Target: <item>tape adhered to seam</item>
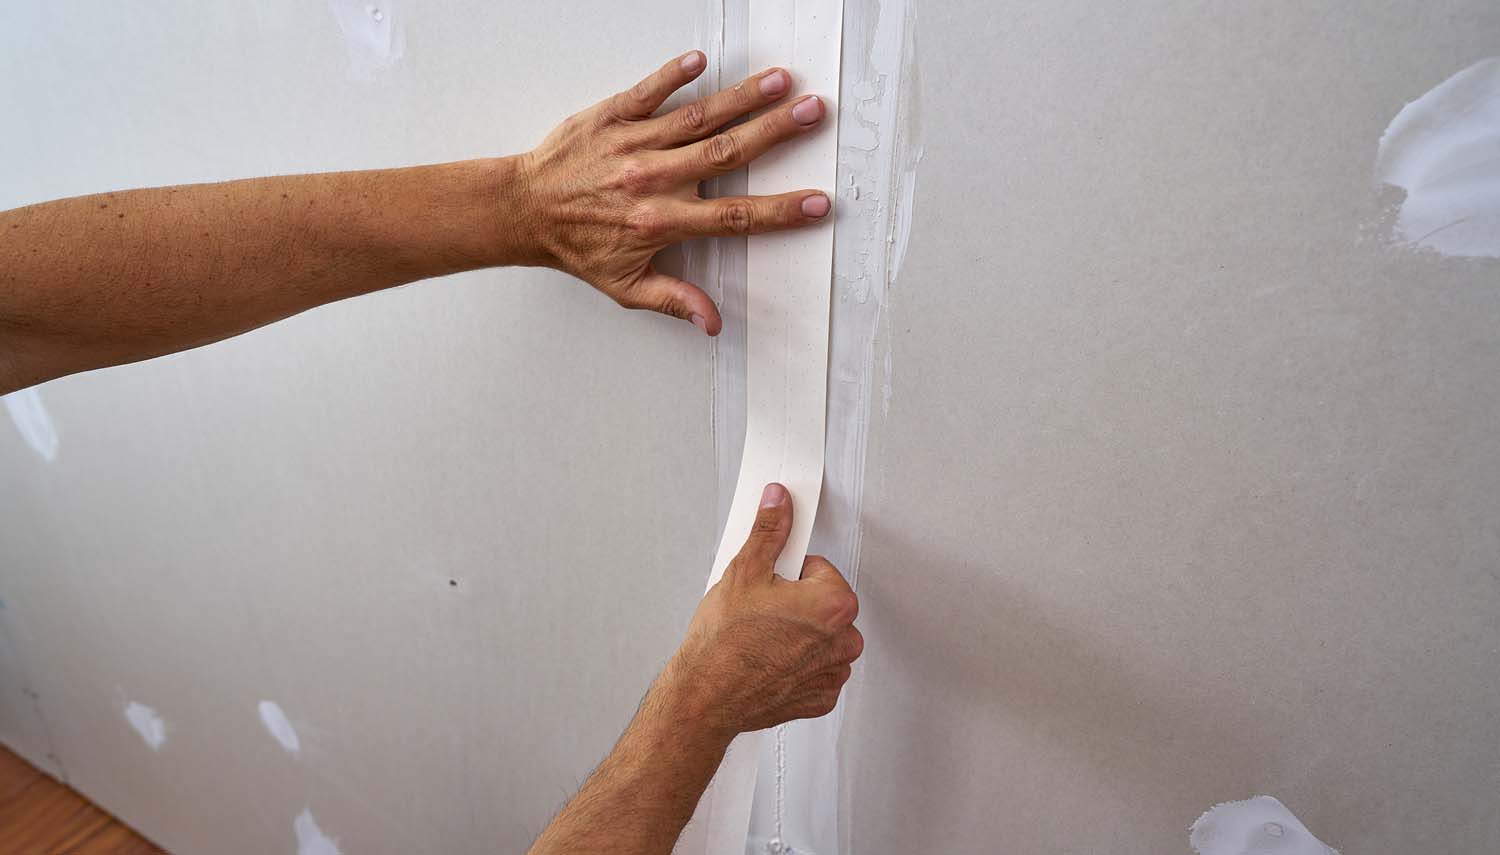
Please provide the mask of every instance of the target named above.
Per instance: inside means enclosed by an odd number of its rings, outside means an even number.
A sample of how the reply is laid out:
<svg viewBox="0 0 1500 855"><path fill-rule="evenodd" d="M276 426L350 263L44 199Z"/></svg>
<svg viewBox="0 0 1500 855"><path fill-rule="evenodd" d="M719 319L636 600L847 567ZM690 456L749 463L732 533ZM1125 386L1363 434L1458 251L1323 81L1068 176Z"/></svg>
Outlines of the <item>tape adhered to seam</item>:
<svg viewBox="0 0 1500 855"><path fill-rule="evenodd" d="M813 227L749 238L746 262L746 433L740 469L726 524L707 585L712 588L743 544L755 519L763 487L772 481L786 485L794 504L792 532L774 570L780 576L797 580L807 550L821 491L823 474L833 230L830 220ZM796 98L817 94L824 101L824 116L816 133L781 146L752 163L748 171L749 194L768 195L800 189L822 189L833 197L837 175L837 126L842 14L841 0L749 0L749 56L750 73L775 65L792 73ZM733 742L693 818L706 832L705 855L745 855L763 733L743 734Z"/></svg>

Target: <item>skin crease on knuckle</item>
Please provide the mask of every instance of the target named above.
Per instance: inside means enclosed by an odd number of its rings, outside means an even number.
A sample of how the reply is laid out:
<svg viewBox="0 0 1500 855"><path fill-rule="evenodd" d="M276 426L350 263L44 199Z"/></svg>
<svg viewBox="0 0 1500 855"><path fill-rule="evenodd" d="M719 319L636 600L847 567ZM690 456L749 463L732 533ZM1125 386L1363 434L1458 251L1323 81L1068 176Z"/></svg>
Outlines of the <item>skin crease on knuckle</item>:
<svg viewBox="0 0 1500 855"><path fill-rule="evenodd" d="M697 53L673 61L640 82L562 121L523 161L528 180L526 230L541 236L527 263L554 267L584 280L624 307L650 309L686 319L704 315L700 296L677 287L650 269L652 257L682 236L735 236L810 225L823 219L802 213L806 190L772 197L703 201L699 195L699 180L740 168L772 148L814 129L818 122L798 123L792 113L811 96L778 105L792 92L791 78L784 69L766 69L738 84L672 110L660 109L672 93L698 76L706 61ZM635 294L624 293L644 278L650 287ZM718 324L696 322L706 332ZM642 212L641 203L655 203Z"/></svg>
<svg viewBox="0 0 1500 855"><path fill-rule="evenodd" d="M692 136L697 136L708 130L707 124L708 120L707 108L701 100L688 105L680 110L679 122L683 131Z"/></svg>
<svg viewBox="0 0 1500 855"><path fill-rule="evenodd" d="M756 517L752 529L752 534L764 534L774 532L781 526L782 515L778 510L772 509L759 513Z"/></svg>
<svg viewBox="0 0 1500 855"><path fill-rule="evenodd" d="M703 152L704 167L708 170L716 173L731 171L741 163L742 146L736 134L732 133L722 133L710 138L705 145Z"/></svg>
<svg viewBox="0 0 1500 855"><path fill-rule="evenodd" d="M751 204L741 201L737 201L724 204L719 215L724 232L733 235L742 235L750 233L753 229L755 222L755 217ZM772 521L772 531L776 523Z"/></svg>

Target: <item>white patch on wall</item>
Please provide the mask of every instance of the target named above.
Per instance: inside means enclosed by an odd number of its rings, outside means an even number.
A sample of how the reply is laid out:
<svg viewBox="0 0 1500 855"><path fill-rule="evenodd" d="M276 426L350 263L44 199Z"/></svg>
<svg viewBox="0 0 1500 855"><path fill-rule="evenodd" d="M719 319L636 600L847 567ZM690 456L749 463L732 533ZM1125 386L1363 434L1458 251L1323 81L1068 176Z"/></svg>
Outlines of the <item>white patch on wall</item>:
<svg viewBox="0 0 1500 855"><path fill-rule="evenodd" d="M327 836L319 827L310 810L306 808L294 821L293 825L297 840L297 855L341 855L335 840Z"/></svg>
<svg viewBox="0 0 1500 855"><path fill-rule="evenodd" d="M1471 65L1405 106L1390 123L1380 140L1376 168L1377 181L1406 190L1394 227L1401 242L1451 256L1470 257L1500 257L1500 56Z"/></svg>
<svg viewBox="0 0 1500 855"><path fill-rule="evenodd" d="M153 751L159 751L166 740L167 732L166 723L153 708L132 700L124 708L124 717Z"/></svg>
<svg viewBox="0 0 1500 855"><path fill-rule="evenodd" d="M1246 800L1223 803L1215 806L1198 818L1190 828L1189 844L1200 855L1338 855L1337 851L1318 840L1295 815L1278 800L1269 796L1256 796Z"/></svg>
<svg viewBox="0 0 1500 855"><path fill-rule="evenodd" d="M35 387L17 391L3 396L8 414L24 441L43 459L50 462L56 458L58 447L58 437L55 426L42 401L39 390Z"/></svg>
<svg viewBox="0 0 1500 855"><path fill-rule="evenodd" d="M405 41L397 0L328 0L328 4L337 21L344 38L349 57L351 78L363 80L372 79L377 71L394 64L404 55Z"/></svg>
<svg viewBox="0 0 1500 855"><path fill-rule="evenodd" d="M263 700L258 705L259 717L267 730L282 746L289 753L295 755L300 752L300 742L297 732L281 707L275 701Z"/></svg>

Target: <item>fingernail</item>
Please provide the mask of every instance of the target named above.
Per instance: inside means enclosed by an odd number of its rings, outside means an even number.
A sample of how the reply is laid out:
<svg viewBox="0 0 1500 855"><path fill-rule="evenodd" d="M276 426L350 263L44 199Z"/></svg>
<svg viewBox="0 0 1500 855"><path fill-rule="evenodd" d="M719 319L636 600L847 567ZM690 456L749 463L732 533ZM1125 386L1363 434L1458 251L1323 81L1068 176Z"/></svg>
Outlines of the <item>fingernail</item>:
<svg viewBox="0 0 1500 855"><path fill-rule="evenodd" d="M776 483L772 483L767 485L764 489L760 504L760 508L767 508L779 506L783 503L787 496L787 492L785 487Z"/></svg>
<svg viewBox="0 0 1500 855"><path fill-rule="evenodd" d="M696 314L691 314L689 320L696 326L706 334L708 332L705 318L700 315L695 313Z"/></svg>
<svg viewBox="0 0 1500 855"><path fill-rule="evenodd" d="M788 84L787 75L782 71L778 70L761 78L759 85L760 92L767 97L777 96L786 91Z"/></svg>
<svg viewBox="0 0 1500 855"><path fill-rule="evenodd" d="M791 111L792 118L800 125L810 125L818 121L822 115L822 102L817 96L810 96L796 104Z"/></svg>
<svg viewBox="0 0 1500 855"><path fill-rule="evenodd" d="M803 199L800 206L803 214L810 217L824 217L829 211L831 206L828 197L820 194L807 197Z"/></svg>
<svg viewBox="0 0 1500 855"><path fill-rule="evenodd" d="M696 72L702 67L704 60L703 54L697 51L693 51L681 59L680 66L685 72Z"/></svg>

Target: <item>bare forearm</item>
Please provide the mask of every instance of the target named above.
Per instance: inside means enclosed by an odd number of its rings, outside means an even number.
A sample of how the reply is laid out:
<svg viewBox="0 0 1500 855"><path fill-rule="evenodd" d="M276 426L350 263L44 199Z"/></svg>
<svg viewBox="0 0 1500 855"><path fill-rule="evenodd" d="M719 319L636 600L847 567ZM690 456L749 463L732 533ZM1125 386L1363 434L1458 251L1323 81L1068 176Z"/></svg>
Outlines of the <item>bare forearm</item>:
<svg viewBox="0 0 1500 855"><path fill-rule="evenodd" d="M500 264L529 262L514 223L510 160L494 159L400 169L276 177L109 193L54 201L0 213L0 393L73 372L147 358L216 341L331 301L438 275Z"/></svg>
<svg viewBox="0 0 1500 855"><path fill-rule="evenodd" d="M731 735L705 727L705 711L693 708L673 686L670 667L648 694L636 716L606 760L594 772L576 796L554 820L532 847L528 855L669 855L723 756Z"/></svg>

